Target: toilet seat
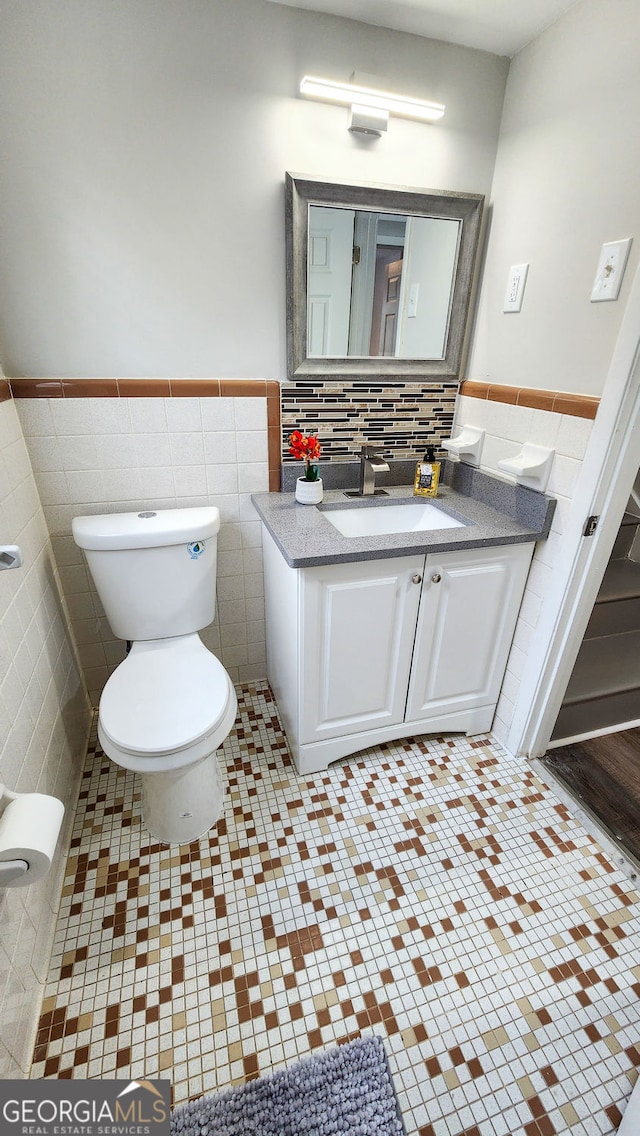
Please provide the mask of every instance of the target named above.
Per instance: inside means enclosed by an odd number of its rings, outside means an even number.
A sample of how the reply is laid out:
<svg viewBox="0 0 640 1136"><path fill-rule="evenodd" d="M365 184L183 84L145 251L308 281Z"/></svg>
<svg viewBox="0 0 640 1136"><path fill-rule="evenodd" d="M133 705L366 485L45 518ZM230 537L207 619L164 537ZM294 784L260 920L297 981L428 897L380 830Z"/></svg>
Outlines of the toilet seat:
<svg viewBox="0 0 640 1136"><path fill-rule="evenodd" d="M145 773L172 770L194 762L214 751L227 735L235 720L237 705L234 688L226 671L217 658L204 646L196 632L185 636L133 643L130 652L108 680L100 700L98 736L105 753L121 766Z"/></svg>

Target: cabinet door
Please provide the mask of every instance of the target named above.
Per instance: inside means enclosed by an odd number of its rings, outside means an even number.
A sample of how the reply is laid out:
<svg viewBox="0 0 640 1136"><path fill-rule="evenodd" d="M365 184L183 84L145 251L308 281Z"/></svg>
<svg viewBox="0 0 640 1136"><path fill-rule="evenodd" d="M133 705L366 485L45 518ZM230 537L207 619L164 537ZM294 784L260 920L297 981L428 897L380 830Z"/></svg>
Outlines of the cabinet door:
<svg viewBox="0 0 640 1136"><path fill-rule="evenodd" d="M300 742L312 742L402 722L404 717L407 687L424 564L424 555L303 569L300 657L302 661L300 726Z"/></svg>
<svg viewBox="0 0 640 1136"><path fill-rule="evenodd" d="M428 555L426 560L406 715L408 721L496 704L534 546L527 544Z"/></svg>

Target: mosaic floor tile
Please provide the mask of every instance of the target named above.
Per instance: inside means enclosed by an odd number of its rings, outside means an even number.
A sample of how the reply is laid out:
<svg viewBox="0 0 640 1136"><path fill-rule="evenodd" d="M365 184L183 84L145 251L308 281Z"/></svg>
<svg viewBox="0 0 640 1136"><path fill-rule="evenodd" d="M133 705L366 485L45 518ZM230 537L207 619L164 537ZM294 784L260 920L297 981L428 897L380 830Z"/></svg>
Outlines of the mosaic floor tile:
<svg viewBox="0 0 640 1136"><path fill-rule="evenodd" d="M188 847L170 848L151 841L142 829L135 778L105 758L94 739L89 748L31 1077L167 1077L176 1103L236 1084L367 1032L383 1036L409 1136L590 1136L615 1132L640 1067L640 899L600 847L529 767L512 759L492 739L416 738L371 749L312 777L298 777L291 762L272 694L265 683L239 689L239 720L219 755L226 786L225 816L209 834Z"/></svg>

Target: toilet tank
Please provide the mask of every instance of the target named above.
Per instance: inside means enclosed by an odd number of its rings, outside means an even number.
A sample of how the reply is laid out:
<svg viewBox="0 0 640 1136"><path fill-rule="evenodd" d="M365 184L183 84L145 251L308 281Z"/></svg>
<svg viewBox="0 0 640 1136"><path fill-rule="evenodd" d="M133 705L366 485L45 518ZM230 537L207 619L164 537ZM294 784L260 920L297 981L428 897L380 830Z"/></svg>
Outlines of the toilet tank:
<svg viewBox="0 0 640 1136"><path fill-rule="evenodd" d="M217 535L220 525L219 510L214 506L77 517L73 519L72 530L75 543L84 550L90 571L114 635L123 639L140 641L166 638L193 633L207 626L214 620L217 555Z"/></svg>

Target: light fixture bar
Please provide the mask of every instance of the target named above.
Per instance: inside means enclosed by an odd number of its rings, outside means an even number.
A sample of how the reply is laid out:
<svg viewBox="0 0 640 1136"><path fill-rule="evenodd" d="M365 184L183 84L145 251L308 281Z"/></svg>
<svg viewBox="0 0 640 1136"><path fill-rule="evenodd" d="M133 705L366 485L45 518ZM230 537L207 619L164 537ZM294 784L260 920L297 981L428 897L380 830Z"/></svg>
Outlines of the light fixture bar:
<svg viewBox="0 0 640 1136"><path fill-rule="evenodd" d="M446 110L444 105L393 93L348 83L341 83L313 76L304 76L300 84L300 92L309 97L331 102L350 105L355 103L386 111L391 115L424 121L435 121L441 118Z"/></svg>

